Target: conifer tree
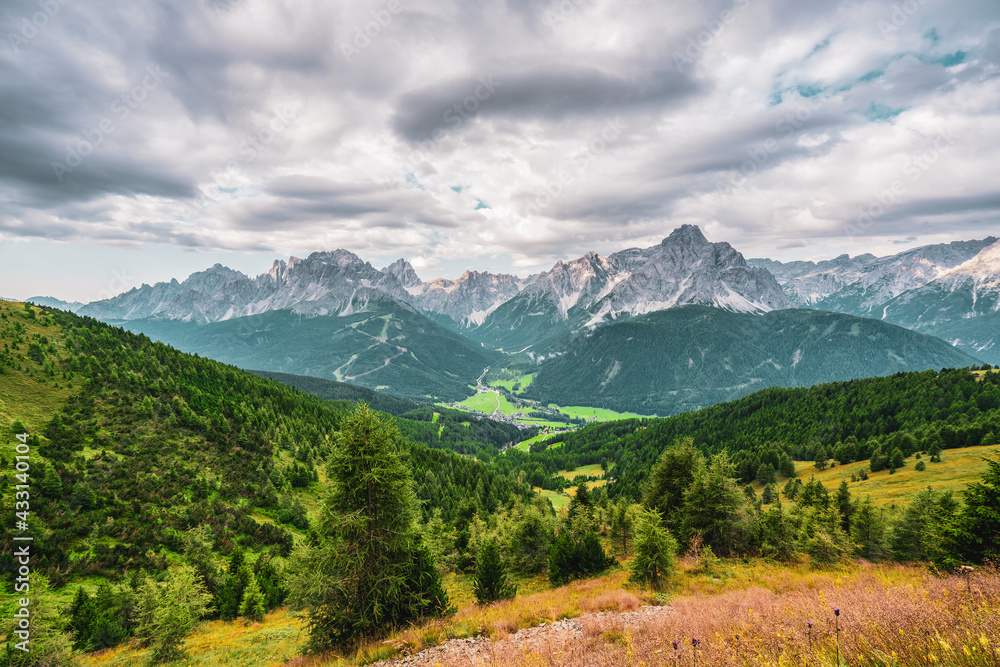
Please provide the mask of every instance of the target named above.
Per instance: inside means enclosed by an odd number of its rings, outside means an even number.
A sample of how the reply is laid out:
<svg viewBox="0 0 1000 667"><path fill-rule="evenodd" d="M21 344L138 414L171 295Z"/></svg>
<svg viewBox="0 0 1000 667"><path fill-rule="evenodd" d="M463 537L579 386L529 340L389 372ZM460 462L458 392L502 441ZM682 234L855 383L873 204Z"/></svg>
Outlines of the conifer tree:
<svg viewBox="0 0 1000 667"><path fill-rule="evenodd" d="M646 584L658 589L662 586L666 577L673 571L677 547L676 542L662 523L661 515L645 509L639 518L635 548L636 552L632 565L631 580L641 584Z"/></svg>
<svg viewBox="0 0 1000 667"><path fill-rule="evenodd" d="M614 508L612 515L612 523L610 533L611 538L616 547L620 547L622 555L627 556L629 551L628 547L635 534L635 521L628 503L625 498L621 498Z"/></svg>
<svg viewBox="0 0 1000 667"><path fill-rule="evenodd" d="M478 604L485 604L504 599L511 599L515 597L517 587L510 582L505 564L502 561L499 548L495 540L491 539L480 549L473 585L473 591Z"/></svg>
<svg viewBox="0 0 1000 667"><path fill-rule="evenodd" d="M252 571L248 563L244 562L241 573L241 579L245 577L247 580L238 612L240 616L256 622L262 621L266 610L266 604L264 596Z"/></svg>
<svg viewBox="0 0 1000 667"><path fill-rule="evenodd" d="M91 626L96 616L96 610L94 602L83 586L79 586L69 610L70 621L67 628L73 634L73 647L84 651L90 643Z"/></svg>
<svg viewBox="0 0 1000 667"><path fill-rule="evenodd" d="M302 546L291 569L296 575L290 583L293 605L308 608L307 623L311 650L347 649L362 639L380 636L407 622L450 612L450 606L432 557L419 532L416 521L417 503L409 473L400 456L401 438L394 424L377 415L362 402L344 422L326 466L330 489L324 502L320 530L325 542L317 546Z"/></svg>
<svg viewBox="0 0 1000 667"><path fill-rule="evenodd" d="M684 503L684 493L704 467L704 457L695 447L693 439L686 438L675 443L663 452L651 472L643 490L643 505L660 513L669 526L677 528L680 522L680 512Z"/></svg>
<svg viewBox="0 0 1000 667"><path fill-rule="evenodd" d="M873 560L878 560L885 557L887 553L887 540L886 523L883 516L883 510L874 506L869 498L857 506L852 520L851 535L852 540L857 544L857 552L859 556Z"/></svg>

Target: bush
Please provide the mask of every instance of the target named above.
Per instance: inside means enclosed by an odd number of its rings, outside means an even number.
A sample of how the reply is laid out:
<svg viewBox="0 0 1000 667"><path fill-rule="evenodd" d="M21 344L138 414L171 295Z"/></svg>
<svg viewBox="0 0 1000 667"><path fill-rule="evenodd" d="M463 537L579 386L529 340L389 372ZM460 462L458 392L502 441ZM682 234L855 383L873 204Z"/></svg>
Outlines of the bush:
<svg viewBox="0 0 1000 667"><path fill-rule="evenodd" d="M181 647L183 641L195 623L208 611L212 597L205 589L192 567L185 565L178 570L170 574L165 582L160 584L147 580L141 590L139 607L140 623L137 634L152 646L150 658L152 663L161 663L184 658L185 654Z"/></svg>
<svg viewBox="0 0 1000 667"><path fill-rule="evenodd" d="M549 581L554 586L563 585L574 579L598 575L615 561L606 555L596 533L591 530L578 540L568 531L564 531L554 542L550 551L549 564Z"/></svg>
<svg viewBox="0 0 1000 667"><path fill-rule="evenodd" d="M921 460L922 461L918 461L915 467L915 470L921 472L925 470L926 468L925 462Z"/></svg>

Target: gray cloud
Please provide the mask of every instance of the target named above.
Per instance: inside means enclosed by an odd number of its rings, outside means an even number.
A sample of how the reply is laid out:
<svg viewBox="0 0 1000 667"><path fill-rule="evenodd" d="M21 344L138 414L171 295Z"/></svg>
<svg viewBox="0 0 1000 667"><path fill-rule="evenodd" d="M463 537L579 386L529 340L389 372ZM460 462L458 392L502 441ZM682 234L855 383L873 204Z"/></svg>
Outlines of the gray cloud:
<svg viewBox="0 0 1000 667"><path fill-rule="evenodd" d="M844 228L943 131L958 137L870 229L893 238L972 235L998 221L998 200L992 175L1000 139L1000 6L989 0L930 0L893 32L879 29L892 8L875 0L843 4L774 0L690 2L511 0L404 0L390 16L386 0L339 3L305 0L288 6L251 0L139 0L113 12L94 0L72 0L33 33L0 47L0 238L271 252L284 255L341 246L356 250L518 268L547 268L555 258L590 249L607 251L661 237L682 221L702 225L716 236L755 248L808 249L815 239L846 238ZM0 5L0 35L19 35L39 6L27 0ZM57 170L105 121L113 126L69 172ZM121 102L142 86L151 66L164 73L123 116ZM610 141L601 138L609 122L623 127ZM677 64L694 40L692 62Z"/></svg>

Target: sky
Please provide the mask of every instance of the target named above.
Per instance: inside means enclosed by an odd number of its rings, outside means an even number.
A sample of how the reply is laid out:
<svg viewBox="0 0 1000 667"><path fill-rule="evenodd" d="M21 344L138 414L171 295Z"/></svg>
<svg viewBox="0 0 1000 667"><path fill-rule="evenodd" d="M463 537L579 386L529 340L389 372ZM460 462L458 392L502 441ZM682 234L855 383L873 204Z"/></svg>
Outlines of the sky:
<svg viewBox="0 0 1000 667"><path fill-rule="evenodd" d="M456 277L469 268L524 275L548 269L556 260L655 244L683 223L698 224L710 241L727 241L747 257L820 260L844 253L884 255L931 243L984 238L1000 230L1000 4L994 0L937 0L814 2L795 0L387 0L331 2L327 0L136 0L110 8L98 0L6 0L0 11L0 297L48 295L88 303L144 283L180 278L218 262L256 276L274 260L345 247L380 268L404 256L423 278Z"/></svg>

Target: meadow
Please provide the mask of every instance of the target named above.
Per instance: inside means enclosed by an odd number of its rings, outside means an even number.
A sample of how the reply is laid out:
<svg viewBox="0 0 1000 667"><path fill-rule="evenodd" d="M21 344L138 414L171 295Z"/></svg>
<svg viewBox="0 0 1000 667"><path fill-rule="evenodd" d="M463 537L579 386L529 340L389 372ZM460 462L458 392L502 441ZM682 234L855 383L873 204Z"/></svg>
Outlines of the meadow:
<svg viewBox="0 0 1000 667"><path fill-rule="evenodd" d="M864 461L817 470L813 462L796 462L796 474L806 483L814 475L832 494L843 481L847 481L852 497L862 499L869 498L877 505L903 505L917 492L930 486L934 491L952 491L956 498L961 498L967 484L978 481L979 477L986 467L983 457L996 458L1000 450L996 445L943 450L940 462L931 463L928 455L919 460L925 462L925 471L916 470L917 459L913 456L906 459L906 465L892 473L887 470L870 473L867 480L851 481L851 477L869 466L869 461Z"/></svg>

